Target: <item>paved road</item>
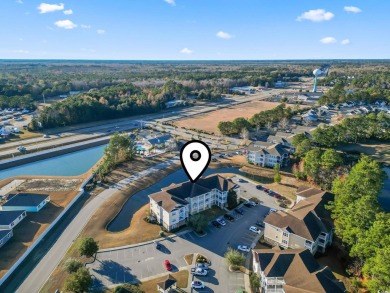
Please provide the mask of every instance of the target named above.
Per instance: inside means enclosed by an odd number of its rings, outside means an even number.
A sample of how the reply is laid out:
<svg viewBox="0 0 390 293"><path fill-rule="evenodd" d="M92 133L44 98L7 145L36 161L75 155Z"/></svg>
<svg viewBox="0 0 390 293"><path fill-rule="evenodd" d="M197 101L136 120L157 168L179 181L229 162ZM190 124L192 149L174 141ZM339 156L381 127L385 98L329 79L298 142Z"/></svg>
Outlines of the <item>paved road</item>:
<svg viewBox="0 0 390 293"><path fill-rule="evenodd" d="M111 287L116 284L135 281L161 274L166 273L163 263L166 259L170 261L174 267L174 271L181 269L188 269L192 268L185 263L184 258L185 254L198 253L203 254L211 260L212 264L209 274L205 277L195 277L190 280L200 280L206 283L206 288L197 292L214 292L233 293L240 289L244 289L244 275L241 273L230 273L225 260L223 257L228 247L237 248L237 245L244 245L251 246L257 235L249 230L250 226L255 224L256 221L263 219L270 209L265 206L259 205L253 208L241 207L244 211L244 215L233 214L237 219L233 222L227 222L226 226L218 229L213 226L209 225L206 230L207 234L205 237L198 237L194 232L190 232L160 241L163 248L157 251L152 243L145 244L133 247L114 249L110 251L102 251L97 254L97 260L93 263L88 265L89 270L95 277L94 287L97 289L104 286Z"/></svg>
<svg viewBox="0 0 390 293"><path fill-rule="evenodd" d="M52 247L40 261L34 269L22 283L16 292L25 293L30 293L39 292L40 289L44 284L65 254L91 217L102 204L117 191L123 187L140 178L159 171L173 164L179 163L179 159L175 158L143 171L135 174L128 178L122 180L110 188L105 190L89 202L77 215L74 219L64 231Z"/></svg>
<svg viewBox="0 0 390 293"><path fill-rule="evenodd" d="M261 99L265 99L270 97L271 92L263 92L258 94L239 97L232 97L226 98L224 102L220 103L208 103L204 105L185 108L174 109L171 111L167 111L156 114L152 114L132 117L125 121L110 123L102 125L90 127L63 132L51 135L49 138L37 137L13 142L9 142L0 146L0 156L4 158L12 158L13 156L19 156L20 152L15 148L20 145L24 145L29 151L38 151L48 147L59 147L65 144L74 143L84 140L110 135L112 132L130 130L139 127L141 122L144 126L145 121L151 121L155 119L159 119L159 121L170 121L192 116L198 115L217 110L221 108L230 107L236 104L248 102ZM276 94L281 90L276 90L271 93Z"/></svg>

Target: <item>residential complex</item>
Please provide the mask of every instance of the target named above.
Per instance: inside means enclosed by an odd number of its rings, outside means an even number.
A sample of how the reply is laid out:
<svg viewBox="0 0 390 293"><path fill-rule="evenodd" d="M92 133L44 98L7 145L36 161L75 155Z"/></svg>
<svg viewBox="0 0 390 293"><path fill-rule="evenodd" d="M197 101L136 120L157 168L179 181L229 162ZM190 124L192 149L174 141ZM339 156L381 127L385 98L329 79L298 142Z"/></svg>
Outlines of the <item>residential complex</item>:
<svg viewBox="0 0 390 293"><path fill-rule="evenodd" d="M278 246L271 249L258 249L252 250L253 260L253 271L257 274L260 279L260 285L264 293L287 293L310 292L314 293L324 292L340 293L346 291L343 283L337 280L330 269L326 267L321 267L310 252L306 249L293 249L281 250Z"/></svg>
<svg viewBox="0 0 390 293"><path fill-rule="evenodd" d="M333 234L332 222L329 216L329 212L325 209L324 205L334 198L331 193L308 187L300 187L297 191L297 204L291 209L270 213L264 220L265 225L264 236L265 240L273 244L286 248L298 249L305 248L309 249L312 254L325 251L326 247L330 246L332 242Z"/></svg>
<svg viewBox="0 0 390 293"><path fill-rule="evenodd" d="M289 157L293 150L285 145L279 143L265 142L254 142L248 146L246 155L247 161L256 165L264 167L274 167L277 163L280 166L287 166L289 162Z"/></svg>
<svg viewBox="0 0 390 293"><path fill-rule="evenodd" d="M234 190L239 197L240 187L231 181L219 175L209 175L211 176L199 178L195 183L189 181L179 184L173 184L159 192L149 195L150 201L150 210L160 224L168 231L179 227L186 224L189 216L211 208L215 205L221 208L225 207L227 203L227 195L230 190Z"/></svg>
<svg viewBox="0 0 390 293"><path fill-rule="evenodd" d="M36 194L19 193L14 195L9 195L7 200L4 204L0 206L0 211L7 211L24 210L28 212L39 212L50 200L50 195Z"/></svg>

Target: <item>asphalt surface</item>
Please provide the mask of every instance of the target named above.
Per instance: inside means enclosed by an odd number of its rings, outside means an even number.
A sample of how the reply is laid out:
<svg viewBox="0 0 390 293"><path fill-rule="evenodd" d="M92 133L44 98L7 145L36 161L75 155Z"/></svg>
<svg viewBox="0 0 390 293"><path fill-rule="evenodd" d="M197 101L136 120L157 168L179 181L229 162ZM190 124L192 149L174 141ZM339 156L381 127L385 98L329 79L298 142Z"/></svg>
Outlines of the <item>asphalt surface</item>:
<svg viewBox="0 0 390 293"><path fill-rule="evenodd" d="M249 231L249 227L265 217L269 210L266 206L259 205L251 208L243 207L244 215L239 215L234 212L235 222L227 222L226 226L219 228L209 225L206 229L207 235L202 237L197 236L194 232L190 232L160 241L162 248L157 250L152 243L126 248L122 248L99 252L95 262L87 265L95 279L94 288L111 287L116 284L127 282L135 282L153 276L162 274L167 272L163 264L164 260L169 260L173 266L173 271L184 269L190 270L191 266L187 266L184 259L185 254L200 253L210 259L212 264L207 276L201 276L191 277L191 280L202 280L207 288L194 290L198 292L214 292L233 293L240 289L244 289L244 273L229 273L226 261L223 256L229 247L236 249L238 245L244 245L251 246L258 234Z"/></svg>
<svg viewBox="0 0 390 293"><path fill-rule="evenodd" d="M21 284L15 292L26 293L30 293L39 292L39 291L63 257L73 242L78 236L86 224L99 207L104 204L107 199L124 186L139 178L147 175L153 172L157 172L171 164L178 163L178 159L172 159L136 174L128 178L122 180L110 188L105 190L94 198L81 210L70 224L63 231L61 235L50 249Z"/></svg>

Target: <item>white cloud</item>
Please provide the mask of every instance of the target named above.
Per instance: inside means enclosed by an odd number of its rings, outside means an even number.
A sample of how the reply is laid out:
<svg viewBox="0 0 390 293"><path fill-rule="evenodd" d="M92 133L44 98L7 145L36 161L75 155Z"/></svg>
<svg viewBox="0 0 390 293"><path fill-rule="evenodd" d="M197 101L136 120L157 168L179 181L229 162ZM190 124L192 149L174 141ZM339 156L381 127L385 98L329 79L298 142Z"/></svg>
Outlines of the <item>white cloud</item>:
<svg viewBox="0 0 390 293"><path fill-rule="evenodd" d="M191 54L194 52L188 48L183 48L180 52L180 53L185 54Z"/></svg>
<svg viewBox="0 0 390 293"><path fill-rule="evenodd" d="M176 4L175 0L164 0L165 2L173 6L177 5Z"/></svg>
<svg viewBox="0 0 390 293"><path fill-rule="evenodd" d="M31 53L27 50L17 50L13 52L15 52L16 53L23 54L27 54Z"/></svg>
<svg viewBox="0 0 390 293"><path fill-rule="evenodd" d="M62 3L56 4L52 4L42 3L36 8L41 11L40 12L41 14L46 13L48 13L63 10L64 8L64 4Z"/></svg>
<svg viewBox="0 0 390 293"><path fill-rule="evenodd" d="M69 10L65 10L62 12L66 15L70 15L73 14L73 10L71 9L67 9Z"/></svg>
<svg viewBox="0 0 390 293"><path fill-rule="evenodd" d="M222 31L220 31L215 35L219 38L226 39L230 39L234 36L230 34Z"/></svg>
<svg viewBox="0 0 390 293"><path fill-rule="evenodd" d="M100 34L104 34L105 32L105 30L101 29L97 29L97 33Z"/></svg>
<svg viewBox="0 0 390 293"><path fill-rule="evenodd" d="M341 41L342 46L343 45L347 45L350 44L350 40L349 39L345 39Z"/></svg>
<svg viewBox="0 0 390 293"><path fill-rule="evenodd" d="M15 2L19 4L23 4L23 1L21 0L16 0Z"/></svg>
<svg viewBox="0 0 390 293"><path fill-rule="evenodd" d="M335 43L338 41L333 37L325 37L321 39L320 42L324 44L330 44Z"/></svg>
<svg viewBox="0 0 390 293"><path fill-rule="evenodd" d="M352 6L345 6L344 9L346 12L359 13L363 11L360 9L360 8Z"/></svg>
<svg viewBox="0 0 390 293"><path fill-rule="evenodd" d="M319 22L331 20L334 16L334 15L332 12L326 11L323 9L317 9L313 10L310 10L301 14L297 19L297 21L309 20L315 22Z"/></svg>
<svg viewBox="0 0 390 293"><path fill-rule="evenodd" d="M54 23L57 27L58 27L66 29L73 29L77 27L77 25L70 20L61 20Z"/></svg>
<svg viewBox="0 0 390 293"><path fill-rule="evenodd" d="M90 25L81 24L80 27L84 29L91 29L92 26Z"/></svg>

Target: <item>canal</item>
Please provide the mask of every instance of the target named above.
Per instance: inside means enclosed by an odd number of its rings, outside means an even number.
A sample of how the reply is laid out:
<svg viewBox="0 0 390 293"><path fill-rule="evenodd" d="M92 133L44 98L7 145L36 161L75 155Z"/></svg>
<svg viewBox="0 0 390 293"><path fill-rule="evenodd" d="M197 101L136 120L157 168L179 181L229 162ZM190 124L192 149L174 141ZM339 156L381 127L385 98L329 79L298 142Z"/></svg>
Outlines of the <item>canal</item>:
<svg viewBox="0 0 390 293"><path fill-rule="evenodd" d="M102 156L105 145L95 147L78 151L63 155L26 164L16 167L6 169L0 171L0 180L14 176L33 175L60 176L75 176L83 174L95 165Z"/></svg>

